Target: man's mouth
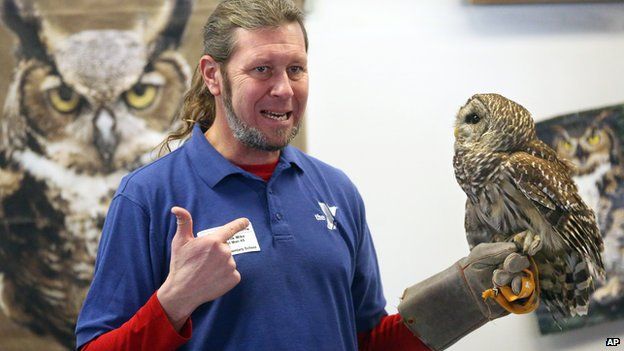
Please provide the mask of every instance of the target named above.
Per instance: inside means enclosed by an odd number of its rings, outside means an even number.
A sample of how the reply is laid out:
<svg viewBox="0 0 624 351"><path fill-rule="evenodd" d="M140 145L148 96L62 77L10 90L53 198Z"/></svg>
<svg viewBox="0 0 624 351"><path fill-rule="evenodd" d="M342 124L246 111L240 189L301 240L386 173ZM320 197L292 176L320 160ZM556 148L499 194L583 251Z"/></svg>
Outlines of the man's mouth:
<svg viewBox="0 0 624 351"><path fill-rule="evenodd" d="M292 114L292 111L288 112L278 112L267 110L261 110L260 113L264 116L271 119L279 121L284 121L288 119L289 119Z"/></svg>

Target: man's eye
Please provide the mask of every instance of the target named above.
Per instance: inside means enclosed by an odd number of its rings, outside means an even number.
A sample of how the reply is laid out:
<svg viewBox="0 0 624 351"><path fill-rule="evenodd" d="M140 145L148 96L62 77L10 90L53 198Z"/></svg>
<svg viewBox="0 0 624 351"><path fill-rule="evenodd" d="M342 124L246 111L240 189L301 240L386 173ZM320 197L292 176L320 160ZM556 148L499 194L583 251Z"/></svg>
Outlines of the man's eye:
<svg viewBox="0 0 624 351"><path fill-rule="evenodd" d="M288 68L288 73L290 77L290 78L295 80L301 78L305 71L305 68L301 66L292 66Z"/></svg>
<svg viewBox="0 0 624 351"><path fill-rule="evenodd" d="M254 70L260 73L266 73L268 71L268 67L266 66L257 66L259 67L255 67Z"/></svg>

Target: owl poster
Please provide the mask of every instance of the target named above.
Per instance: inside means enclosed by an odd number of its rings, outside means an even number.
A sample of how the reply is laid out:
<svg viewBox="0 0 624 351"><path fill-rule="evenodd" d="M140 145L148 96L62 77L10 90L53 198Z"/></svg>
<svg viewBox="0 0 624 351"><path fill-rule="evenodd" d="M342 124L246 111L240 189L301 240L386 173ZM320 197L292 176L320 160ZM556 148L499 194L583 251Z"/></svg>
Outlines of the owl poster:
<svg viewBox="0 0 624 351"><path fill-rule="evenodd" d="M575 167L573 178L583 199L595 212L605 247L603 257L607 276L606 281L596 283L596 289L592 295L588 315L555 322L543 307L537 310L537 314L540 331L544 334L557 332L591 325L624 317L624 167L622 145L624 134L624 104L559 116L539 122L536 126L538 137L552 147L559 156L572 162Z"/></svg>
<svg viewBox="0 0 624 351"><path fill-rule="evenodd" d="M74 328L76 318L90 284L100 233L110 200L123 176L158 157L157 146L176 125L175 117L203 49L202 27L218 0L0 0L0 61L0 99L3 103L0 129L0 350L65 350L74 348ZM300 136L294 145L303 147L303 140Z"/></svg>

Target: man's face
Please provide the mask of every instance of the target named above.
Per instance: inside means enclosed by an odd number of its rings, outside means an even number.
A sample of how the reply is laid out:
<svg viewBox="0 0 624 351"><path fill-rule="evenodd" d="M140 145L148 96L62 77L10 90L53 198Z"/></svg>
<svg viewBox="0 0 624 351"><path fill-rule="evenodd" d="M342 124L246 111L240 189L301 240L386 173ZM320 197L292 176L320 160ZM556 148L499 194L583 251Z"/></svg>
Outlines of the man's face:
<svg viewBox="0 0 624 351"><path fill-rule="evenodd" d="M235 33L235 47L223 73L223 102L228 123L236 139L246 146L267 151L275 151L284 147L293 139L297 132L306 107L308 92L307 55L302 31L298 23L291 23L275 28L267 28L251 31L238 28Z"/></svg>

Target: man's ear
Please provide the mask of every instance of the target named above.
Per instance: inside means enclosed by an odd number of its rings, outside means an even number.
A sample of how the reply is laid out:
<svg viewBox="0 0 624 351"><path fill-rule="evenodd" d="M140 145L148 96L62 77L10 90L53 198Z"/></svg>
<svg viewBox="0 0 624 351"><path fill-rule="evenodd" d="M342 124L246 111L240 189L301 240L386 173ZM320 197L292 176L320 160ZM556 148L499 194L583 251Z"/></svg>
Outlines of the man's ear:
<svg viewBox="0 0 624 351"><path fill-rule="evenodd" d="M200 59L199 64L201 73L205 84L208 89L213 96L217 96L221 94L221 82L222 78L220 70L220 65L209 55L203 55Z"/></svg>

